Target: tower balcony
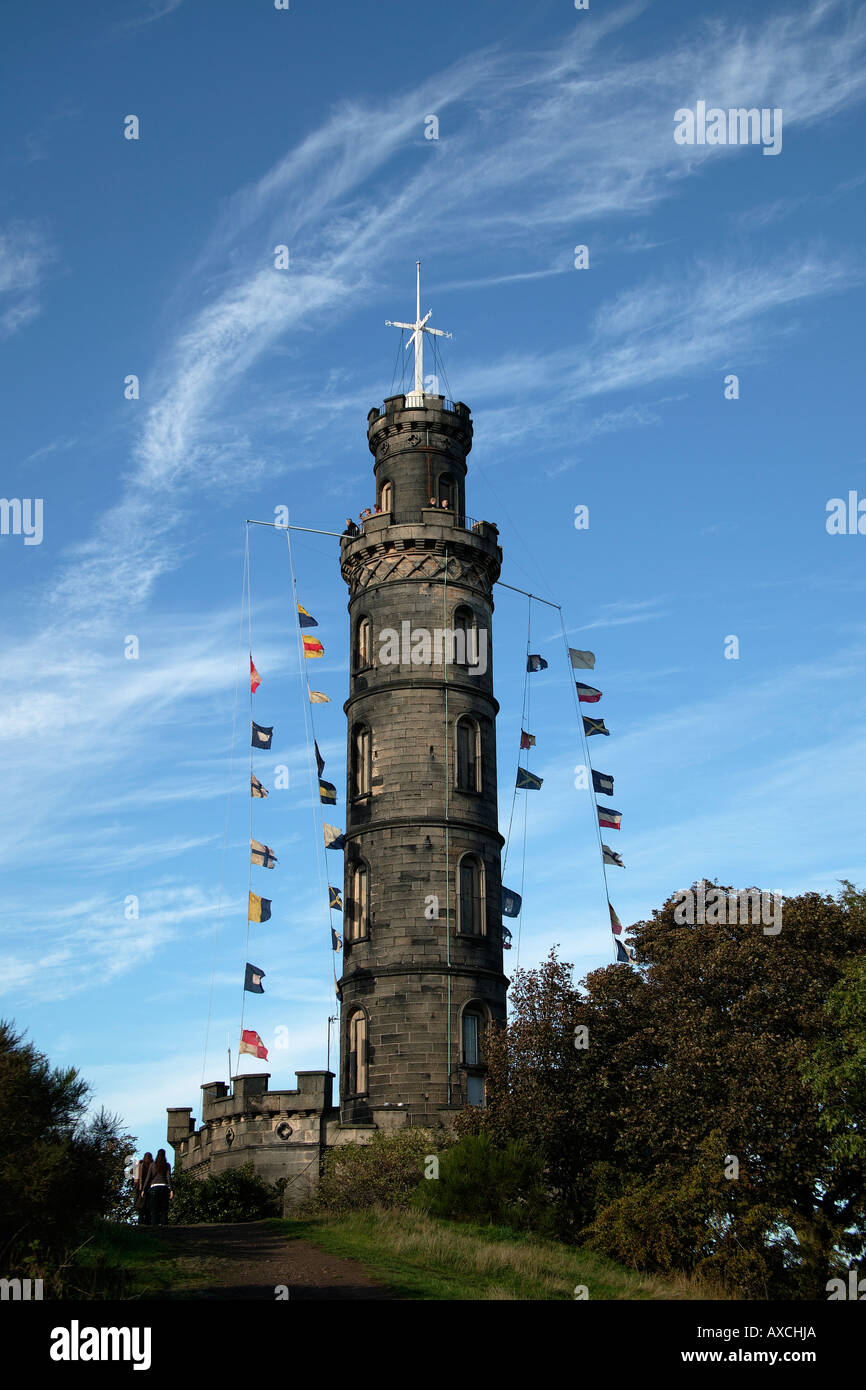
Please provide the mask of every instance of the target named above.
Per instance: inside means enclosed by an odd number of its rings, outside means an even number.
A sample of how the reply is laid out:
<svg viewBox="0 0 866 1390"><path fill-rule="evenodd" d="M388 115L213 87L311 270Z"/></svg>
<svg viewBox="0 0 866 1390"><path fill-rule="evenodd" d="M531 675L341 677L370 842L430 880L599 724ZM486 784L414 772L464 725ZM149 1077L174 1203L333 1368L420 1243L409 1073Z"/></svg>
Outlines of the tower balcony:
<svg viewBox="0 0 866 1390"><path fill-rule="evenodd" d="M442 396L428 393L423 393L423 404L417 402L413 393L386 398L382 407L372 409L367 417L369 423L388 414L407 409L442 411L469 418L470 413L469 408L462 402L454 402Z"/></svg>

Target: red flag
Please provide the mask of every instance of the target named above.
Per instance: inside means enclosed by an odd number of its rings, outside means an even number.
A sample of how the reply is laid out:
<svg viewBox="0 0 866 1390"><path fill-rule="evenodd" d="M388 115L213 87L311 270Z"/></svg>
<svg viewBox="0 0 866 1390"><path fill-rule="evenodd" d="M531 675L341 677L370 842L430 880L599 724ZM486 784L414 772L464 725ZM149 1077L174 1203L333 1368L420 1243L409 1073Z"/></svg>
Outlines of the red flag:
<svg viewBox="0 0 866 1390"><path fill-rule="evenodd" d="M261 1059L267 1060L268 1056L268 1052L257 1032L251 1030L243 1029L239 1049L239 1053L250 1053Z"/></svg>
<svg viewBox="0 0 866 1390"><path fill-rule="evenodd" d="M622 933L622 925L618 916L613 907L608 901L611 925L611 929L614 934L618 935Z"/></svg>
<svg viewBox="0 0 866 1390"><path fill-rule="evenodd" d="M254 694L262 682L253 661L252 657L250 655L250 670L251 692Z"/></svg>
<svg viewBox="0 0 866 1390"><path fill-rule="evenodd" d="M535 745L535 736L521 729L520 749L527 749Z"/></svg>

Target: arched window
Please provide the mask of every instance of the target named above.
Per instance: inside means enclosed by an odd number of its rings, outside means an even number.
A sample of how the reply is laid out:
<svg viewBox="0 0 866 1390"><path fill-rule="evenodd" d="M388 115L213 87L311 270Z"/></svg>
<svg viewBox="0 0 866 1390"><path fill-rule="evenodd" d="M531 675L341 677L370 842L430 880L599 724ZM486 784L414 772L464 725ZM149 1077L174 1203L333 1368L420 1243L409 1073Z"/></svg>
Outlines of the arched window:
<svg viewBox="0 0 866 1390"><path fill-rule="evenodd" d="M463 716L457 720L456 731L456 786L458 790L476 792L481 790L480 730L477 721L467 716Z"/></svg>
<svg viewBox="0 0 866 1390"><path fill-rule="evenodd" d="M478 629L476 615L469 607L461 606L455 610L453 617L453 630L455 635L454 654L455 664L473 666L479 663Z"/></svg>
<svg viewBox="0 0 866 1390"><path fill-rule="evenodd" d="M472 854L464 854L458 863L458 931L464 934L480 936L486 932L485 909L485 880L483 863L479 856Z"/></svg>
<svg viewBox="0 0 866 1390"><path fill-rule="evenodd" d="M355 670L359 671L372 665L371 644L371 624L368 617L362 616L358 621L356 629L355 656Z"/></svg>
<svg viewBox="0 0 866 1390"><path fill-rule="evenodd" d="M439 504L454 512L456 503L456 487L454 477L447 473L439 475L437 486L437 499Z"/></svg>
<svg viewBox="0 0 866 1390"><path fill-rule="evenodd" d="M347 934L350 941L359 940L368 936L369 912L369 871L366 862L358 860L351 866L349 880L349 900L347 904L346 920Z"/></svg>
<svg viewBox="0 0 866 1390"><path fill-rule="evenodd" d="M472 1001L464 1007L460 1021L460 1063L466 1070L464 1074L465 1098L468 1105L485 1106L485 1081L483 1073L484 1061L482 1050L482 1042L484 1030L488 1022L488 1011L480 1001Z"/></svg>
<svg viewBox="0 0 866 1390"><path fill-rule="evenodd" d="M352 798L358 798L369 794L371 786L371 734L369 728L365 725L360 724L354 726L352 733Z"/></svg>
<svg viewBox="0 0 866 1390"><path fill-rule="evenodd" d="M380 495L380 508L383 513L390 513L393 509L393 486L391 481L385 481L382 485Z"/></svg>
<svg viewBox="0 0 866 1390"><path fill-rule="evenodd" d="M361 1011L356 1011L349 1019L348 1028L347 1089L349 1095L364 1095L367 1091L367 1077L368 1067L367 1060L368 1048L366 1015Z"/></svg>

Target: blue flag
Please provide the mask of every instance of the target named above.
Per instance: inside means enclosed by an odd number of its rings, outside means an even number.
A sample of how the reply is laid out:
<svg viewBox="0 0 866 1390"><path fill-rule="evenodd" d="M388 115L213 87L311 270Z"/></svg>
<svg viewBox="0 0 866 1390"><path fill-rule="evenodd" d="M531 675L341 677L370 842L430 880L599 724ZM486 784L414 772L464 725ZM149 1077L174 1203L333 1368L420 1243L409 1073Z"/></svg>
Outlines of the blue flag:
<svg viewBox="0 0 866 1390"><path fill-rule="evenodd" d="M264 989L261 982L265 975L265 971L247 962L246 967L244 991L260 994L264 994Z"/></svg>
<svg viewBox="0 0 866 1390"><path fill-rule="evenodd" d="M517 789L540 789L544 780L523 767L518 767L517 774L516 785Z"/></svg>

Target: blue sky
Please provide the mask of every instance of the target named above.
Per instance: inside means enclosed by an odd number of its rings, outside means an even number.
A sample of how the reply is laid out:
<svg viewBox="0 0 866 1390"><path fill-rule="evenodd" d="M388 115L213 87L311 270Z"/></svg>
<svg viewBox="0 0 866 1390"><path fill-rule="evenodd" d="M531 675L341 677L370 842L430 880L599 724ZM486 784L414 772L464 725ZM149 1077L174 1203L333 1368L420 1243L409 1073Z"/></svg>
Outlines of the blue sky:
<svg viewBox="0 0 866 1390"><path fill-rule="evenodd" d="M14 1018L55 1064L76 1064L149 1148L164 1143L166 1105L199 1105L198 1085L225 1074L227 1037L236 1045L245 949L248 706L241 679L236 756L230 771L246 517L271 520L282 505L299 525L336 530L373 497L365 414L391 392L399 336L383 320L411 316L415 258L423 259L424 305L454 337L444 347L448 394L470 404L475 425L466 508L500 525L505 581L562 603L572 646L593 649L610 739L591 741L596 766L614 774L623 830L608 835L628 867L609 871L613 902L627 925L700 876L791 893L865 882L864 535L827 535L827 501L866 489L862 432L866 11L853 5L644 4L441 0L434 10L293 0L289 11L225 0L91 0L82 6L12 11L3 18L0 261L4 497L44 500L43 543L2 535L2 1015ZM291 786L254 805L254 833L276 849L271 923L254 929L248 957L267 971L265 996L247 999L246 1018L271 1048L272 1085L293 1086L295 1070L324 1065L326 1021L334 1006L327 921L319 889L285 535L254 527L250 557L257 719L276 728L273 753L256 757L263 781L286 764ZM545 786L520 798L505 881L519 890L527 819L520 965L533 966L555 941L580 975L612 958L590 796L572 786L580 750L555 610L532 605L532 643L551 663L532 683L533 766ZM347 618L334 541L296 535L292 554L302 602L316 614L326 651L313 680L333 701L315 711L320 745L343 804ZM500 590L494 631L502 818L507 824L520 721L528 604ZM675 143L674 112L697 104L783 109L783 151ZM274 245L290 247L290 270L274 270ZM139 116L140 139L122 138L126 115ZM123 399L128 374L140 376L140 399ZM589 269L574 269L574 246L589 246ZM590 507L589 530L573 527L576 505ZM723 395L728 374L740 377L739 400ZM740 638L739 660L724 659L727 636ZM210 1048L202 1060L212 969ZM128 635L139 638L139 660L123 656ZM424 138L428 115L439 118L439 140Z"/></svg>

